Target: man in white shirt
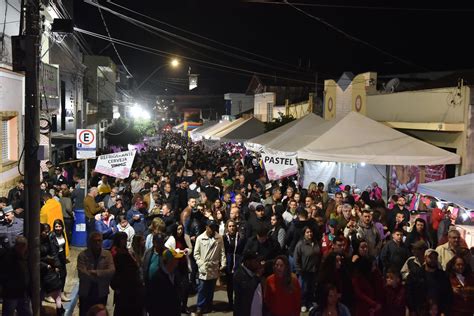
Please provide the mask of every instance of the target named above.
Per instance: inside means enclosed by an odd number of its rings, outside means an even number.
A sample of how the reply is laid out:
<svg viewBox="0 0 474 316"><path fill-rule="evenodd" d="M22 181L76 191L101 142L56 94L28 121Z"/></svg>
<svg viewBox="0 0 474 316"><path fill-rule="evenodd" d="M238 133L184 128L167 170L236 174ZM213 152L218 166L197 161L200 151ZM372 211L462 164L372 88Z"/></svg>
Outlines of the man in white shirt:
<svg viewBox="0 0 474 316"><path fill-rule="evenodd" d="M453 227L449 230L448 235L448 242L444 244L437 247L436 251L439 255L438 259L442 266L443 270L446 270L446 266L449 261L455 256L460 249L460 243L461 239L460 232Z"/></svg>

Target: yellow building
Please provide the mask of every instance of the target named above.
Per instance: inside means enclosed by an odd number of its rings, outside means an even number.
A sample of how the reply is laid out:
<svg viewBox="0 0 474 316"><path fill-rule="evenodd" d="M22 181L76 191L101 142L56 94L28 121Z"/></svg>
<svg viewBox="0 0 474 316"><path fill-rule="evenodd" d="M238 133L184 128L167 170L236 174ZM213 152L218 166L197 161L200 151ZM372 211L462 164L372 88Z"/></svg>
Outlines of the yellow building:
<svg viewBox="0 0 474 316"><path fill-rule="evenodd" d="M424 141L451 151L461 156L461 165L457 166L456 174L461 175L474 172L474 108L471 101L474 96L471 92L471 87L463 84L463 79L453 74L425 84L425 88L412 88L407 91L397 92L397 85L405 79L395 79L388 82L383 89L377 89L377 73L367 72L356 76L347 84L347 76L337 82L333 80L325 80L323 116L326 120L338 118L348 111L355 111Z"/></svg>

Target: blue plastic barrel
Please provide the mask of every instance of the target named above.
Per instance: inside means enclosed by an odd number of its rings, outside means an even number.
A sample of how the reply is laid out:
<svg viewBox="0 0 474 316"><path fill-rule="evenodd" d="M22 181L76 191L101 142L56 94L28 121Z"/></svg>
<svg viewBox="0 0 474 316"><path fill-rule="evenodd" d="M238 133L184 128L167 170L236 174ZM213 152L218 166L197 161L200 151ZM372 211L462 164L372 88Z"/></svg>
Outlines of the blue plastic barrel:
<svg viewBox="0 0 474 316"><path fill-rule="evenodd" d="M79 247L86 247L87 245L87 240L86 221L85 214L84 210L80 209L81 210L76 210L74 211L75 215L75 221L73 226L72 235L72 246Z"/></svg>

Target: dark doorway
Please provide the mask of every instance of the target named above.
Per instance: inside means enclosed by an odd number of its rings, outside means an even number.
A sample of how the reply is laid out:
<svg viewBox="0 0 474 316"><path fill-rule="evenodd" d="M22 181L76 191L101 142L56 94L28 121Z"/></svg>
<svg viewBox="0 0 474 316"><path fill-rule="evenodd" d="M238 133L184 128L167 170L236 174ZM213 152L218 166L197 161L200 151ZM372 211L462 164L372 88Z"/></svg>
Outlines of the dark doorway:
<svg viewBox="0 0 474 316"><path fill-rule="evenodd" d="M64 131L66 128L66 91L65 81L61 81L61 131Z"/></svg>
<svg viewBox="0 0 474 316"><path fill-rule="evenodd" d="M446 179L453 178L456 176L456 165L452 164L448 165L446 165ZM439 147L445 150L456 154L456 149L453 148Z"/></svg>

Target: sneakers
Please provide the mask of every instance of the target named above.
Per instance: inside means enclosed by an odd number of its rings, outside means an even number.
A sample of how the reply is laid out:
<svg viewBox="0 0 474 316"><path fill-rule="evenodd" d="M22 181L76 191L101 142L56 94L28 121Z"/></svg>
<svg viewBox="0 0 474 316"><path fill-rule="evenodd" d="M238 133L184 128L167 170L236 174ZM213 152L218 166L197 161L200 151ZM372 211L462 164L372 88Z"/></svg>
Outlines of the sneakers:
<svg viewBox="0 0 474 316"><path fill-rule="evenodd" d="M67 297L63 291L61 294L61 298L62 302L70 302L71 300L71 298Z"/></svg>
<svg viewBox="0 0 474 316"><path fill-rule="evenodd" d="M302 306L301 308L301 312L304 313L308 312L307 311L307 307L306 306Z"/></svg>
<svg viewBox="0 0 474 316"><path fill-rule="evenodd" d="M49 303L55 303L55 300L50 296L46 297L45 296L44 301L45 301Z"/></svg>

